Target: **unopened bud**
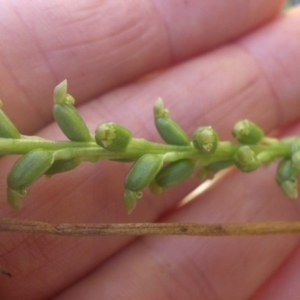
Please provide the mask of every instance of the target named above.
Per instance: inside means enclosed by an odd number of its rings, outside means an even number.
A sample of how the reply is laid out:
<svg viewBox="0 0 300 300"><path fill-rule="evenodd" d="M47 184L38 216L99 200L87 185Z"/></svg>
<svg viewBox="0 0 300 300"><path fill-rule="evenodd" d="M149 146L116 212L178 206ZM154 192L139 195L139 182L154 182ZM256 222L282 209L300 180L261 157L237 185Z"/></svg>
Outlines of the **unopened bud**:
<svg viewBox="0 0 300 300"><path fill-rule="evenodd" d="M218 135L215 130L211 129L213 128L209 126L204 126L196 129L193 135L193 141L194 147L204 154L210 154L214 153L217 147L219 139Z"/></svg>
<svg viewBox="0 0 300 300"><path fill-rule="evenodd" d="M13 208L18 209L20 208L20 203L19 198L24 197L28 194L28 190L26 188L34 182L39 178L44 175L46 171L50 168L53 162L53 153L54 152L40 149L36 149L29 152L19 159L12 168L9 173L7 179L8 190L7 191L8 202Z"/></svg>
<svg viewBox="0 0 300 300"><path fill-rule="evenodd" d="M298 170L295 168L291 159L283 159L278 165L276 173L276 181L280 184L285 181L288 180L293 180L298 177Z"/></svg>
<svg viewBox="0 0 300 300"><path fill-rule="evenodd" d="M241 146L237 151L234 156L235 163L236 165L241 171L246 172L250 172L255 170L259 167L260 163L255 154L251 149L249 146Z"/></svg>
<svg viewBox="0 0 300 300"><path fill-rule="evenodd" d="M124 193L123 200L124 205L128 212L129 215L132 212L136 206L137 200L138 196L137 198L136 192L131 191L126 189Z"/></svg>
<svg viewBox="0 0 300 300"><path fill-rule="evenodd" d="M129 171L126 177L125 182L125 189L135 192L140 190L148 185L153 179L162 167L163 162L163 158L159 155L149 154L145 154L136 161Z"/></svg>
<svg viewBox="0 0 300 300"><path fill-rule="evenodd" d="M155 125L160 135L166 143L173 145L179 145L186 146L190 144L190 140L186 133L183 130L175 121L168 117L169 113L168 110L165 109L161 98L159 98L156 102L154 106L154 109Z"/></svg>
<svg viewBox="0 0 300 300"><path fill-rule="evenodd" d="M205 167L203 167L198 171L197 176L200 182L202 182L206 180L212 180L214 177L216 172Z"/></svg>
<svg viewBox="0 0 300 300"><path fill-rule="evenodd" d="M53 114L54 118L62 131L71 141L84 142L89 142L93 140L86 125L77 110L74 106L75 101L73 97L67 93L67 81L65 80L57 86L54 90L54 99Z"/></svg>
<svg viewBox="0 0 300 300"><path fill-rule="evenodd" d="M215 162L210 164L205 167L208 171L209 170L216 172L220 171L234 165L234 161L232 160L223 160L225 161L221 161Z"/></svg>
<svg viewBox="0 0 300 300"><path fill-rule="evenodd" d="M96 143L103 147L104 148L111 151L125 151L128 145L132 138L132 135L130 131L124 127L118 124L111 122L109 123L103 123L98 126L95 133L95 137Z"/></svg>
<svg viewBox="0 0 300 300"><path fill-rule="evenodd" d="M45 173L46 176L51 177L52 175L64 172L75 169L79 165L81 161L76 157L77 158L73 158L64 160L56 160L52 165Z"/></svg>
<svg viewBox="0 0 300 300"><path fill-rule="evenodd" d="M294 199L298 198L298 180L296 179L289 179L291 180L286 180L280 183L280 186L285 195L290 198Z"/></svg>
<svg viewBox="0 0 300 300"><path fill-rule="evenodd" d="M264 134L263 130L254 123L249 121L250 120L241 120L234 125L233 130L232 132L234 137L241 143L246 144L257 144L264 136Z"/></svg>
<svg viewBox="0 0 300 300"><path fill-rule="evenodd" d="M295 151L297 152L293 153L291 159L292 159L292 163L295 169L298 169L296 170L300 171L300 151Z"/></svg>
<svg viewBox="0 0 300 300"><path fill-rule="evenodd" d="M54 98L54 103L59 104L65 104L65 99L67 95L67 80L63 80L62 82L55 87L53 96Z"/></svg>
<svg viewBox="0 0 300 300"><path fill-rule="evenodd" d="M183 159L176 161L169 164L163 167L155 177L155 181L158 186L166 188L180 183L185 180L191 176L194 170L194 166L195 166L194 162L189 159Z"/></svg>

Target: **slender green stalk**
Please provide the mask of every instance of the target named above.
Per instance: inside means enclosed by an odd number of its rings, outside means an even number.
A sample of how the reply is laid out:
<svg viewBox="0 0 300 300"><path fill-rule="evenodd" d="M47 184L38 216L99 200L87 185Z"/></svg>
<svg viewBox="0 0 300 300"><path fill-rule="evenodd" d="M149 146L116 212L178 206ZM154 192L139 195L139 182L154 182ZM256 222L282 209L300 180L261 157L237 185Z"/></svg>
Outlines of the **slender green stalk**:
<svg viewBox="0 0 300 300"><path fill-rule="evenodd" d="M0 155L25 154L36 149L41 149L53 151L57 151L57 159L65 159L78 156L85 161L96 161L102 159L130 159L135 160L146 153L150 154L165 155L164 161L169 162L175 161L184 158L188 158L197 159L200 166L208 165L214 162L230 159L241 145L230 142L220 142L214 154L203 154L191 146L176 146L151 142L143 139L133 139L125 151L119 151L112 152L102 148L94 142L84 142L62 141L49 140L40 138L39 139L26 137L20 139L0 138ZM290 147L286 144L279 141L276 145L253 145L249 146L256 154L265 153L274 159L278 157L285 157L289 155ZM66 150L60 152L56 150Z"/></svg>

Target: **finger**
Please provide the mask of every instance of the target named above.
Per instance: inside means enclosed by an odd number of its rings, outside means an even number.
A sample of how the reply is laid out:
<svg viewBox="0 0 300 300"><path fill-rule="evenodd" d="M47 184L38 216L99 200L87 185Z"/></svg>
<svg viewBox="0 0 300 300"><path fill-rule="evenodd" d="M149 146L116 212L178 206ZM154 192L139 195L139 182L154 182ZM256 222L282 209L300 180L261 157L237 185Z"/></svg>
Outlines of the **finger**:
<svg viewBox="0 0 300 300"><path fill-rule="evenodd" d="M203 95L207 94L215 101L223 100L226 105L231 94L237 94L231 105L235 108L239 102L250 100L259 108L258 112L266 108L272 113L272 105L266 106L260 101L262 95L268 96L268 84L263 84L253 87L253 93L244 95L243 90L256 69L256 65L249 63L248 56L238 51L234 53L235 47L227 48L172 69L157 77L116 91L102 98L103 107L96 101L82 109L83 113L90 116L90 126L105 112L126 123L131 128L139 128L134 134L146 133L147 138L153 134L152 125L149 100L155 98L163 85L165 90L163 95L173 100L175 120L184 117L182 126L189 128L196 119L195 109L188 112L193 115L190 119L182 111L184 106L177 105L183 99L190 99L191 108L199 103L198 80L188 81L193 78L200 78L206 74L211 66L220 66L219 62L223 63L221 70L217 69L215 75L207 79L207 85L202 85ZM125 214L120 213L121 209L114 200L120 198L123 175L117 165L108 165L104 164L102 169L97 166L90 166L84 167L75 175L67 176L62 180L53 178L54 184L58 185L55 191L52 186L46 187L45 182L41 182L35 187L41 187L28 202L31 211L24 211L22 216L36 219L45 218L45 213L49 221L79 221L83 220L103 222L112 219L118 222L126 221L153 220L176 203L189 190L190 186L183 186L171 190L163 196L165 201L154 201L145 192L145 197L139 204L137 213L130 219L125 219ZM7 239L8 249L19 249L6 254L5 258L11 260L21 254L21 250L26 253L34 268L40 270L39 285L28 273L28 267L21 265L20 275L22 282L17 290L11 286L5 288L14 293L23 293L29 286L39 294L52 293L76 280L96 265L101 263L110 255L128 243L129 239L102 239L96 243L93 239L87 240L74 239L70 240L54 239L46 245L42 238L30 239L31 243L26 247L21 248L16 245L25 241L23 236L18 240ZM224 123L227 127L240 114L249 114L248 105L236 113L231 120L229 116L223 118ZM49 262L62 266L68 276L64 273L58 274L48 272ZM220 89L219 98L216 92L213 79L227 79L227 75L234 83L228 79ZM66 260L61 248L68 249L73 248L72 259ZM208 112L207 117L214 111L209 109L212 102L203 102L203 108ZM179 93L174 86L173 82L178 82L179 78L182 82L182 89ZM80 266L74 263L82 257L82 253L88 253L87 260L80 260ZM244 68L245 62L249 66L250 76L241 72ZM45 198L45 193L51 201L36 203L37 199ZM266 126L272 127L277 123L271 118ZM49 289L45 288L45 283L50 281L53 285ZM272 104L272 96L263 98ZM215 113L214 118L224 116L219 109L219 116ZM141 118L140 112L149 110L149 114L145 113ZM130 106L121 99L130 99ZM120 186L113 186L107 182L114 182ZM288 104L295 105L293 97ZM97 193L102 186L101 197ZM116 112L116 106L120 112L120 116ZM8 160L4 168L9 168ZM49 252L46 246L53 248ZM196 124L202 119L201 115ZM83 197L88 202L83 202ZM57 252L62 254L57 257ZM254 117L256 110L252 112ZM295 117L292 113L291 119ZM46 252L47 256L41 254ZM38 256L41 260L37 261Z"/></svg>
<svg viewBox="0 0 300 300"><path fill-rule="evenodd" d="M117 299L121 290L123 299L139 298L146 294L149 299L180 299L184 298L193 299L248 299L259 286L279 267L299 241L299 237L287 236L259 236L257 237L155 237L146 237L139 240L114 257L86 278L69 289L55 299L81 299L84 294L91 300L102 297ZM280 194L276 188L274 180L268 171L262 171L252 176L248 174L242 176L236 173L232 176L228 176L217 185L215 189L210 189L199 198L188 204L166 218L160 220L160 222L230 223L263 222L274 220L296 220L299 216L294 203Z"/></svg>
<svg viewBox="0 0 300 300"><path fill-rule="evenodd" d="M299 244L298 247L294 249L293 253L287 258L285 262L270 278L251 298L251 300L268 300L272 299L277 300L284 298L288 299L292 299L299 294L299 286L298 282L299 274L300 259Z"/></svg>
<svg viewBox="0 0 300 300"><path fill-rule="evenodd" d="M300 43L297 37L299 33L299 18L300 10L298 9L246 37L215 51L172 68L153 78L124 87L103 96L100 101L94 101L92 105L94 113L89 110L85 113L96 119L95 112L102 110L113 113L115 121L121 121L126 126L133 129L136 136L142 136L146 130L152 138L153 133L152 109L153 101L159 96L165 99L166 105L171 110L171 117L176 120L191 136L196 126L211 124L220 134L221 138L228 139L233 125L237 120L247 118L257 123L268 132L276 128L284 126L295 121L299 118L298 101L300 93L300 87L299 83L300 72L295 59L300 49ZM289 48L284 46L293 43ZM267 49L267 53L261 49ZM140 117L140 112L144 112Z"/></svg>
<svg viewBox="0 0 300 300"><path fill-rule="evenodd" d="M240 1L231 0L223 6L216 2L196 1L182 2L164 1L163 5L160 1L104 1L100 2L86 1L84 3L68 1L63 5L58 1L49 3L42 1L36 4L8 1L4 3L0 14L2 22L0 34L2 40L0 52L1 61L0 70L0 96L6 103L7 110L24 133L33 132L51 120L50 110L53 87L67 77L71 89L80 102L93 98L107 90L145 74L219 45L256 27L278 14L283 1L279 0L248 1L246 5Z"/></svg>

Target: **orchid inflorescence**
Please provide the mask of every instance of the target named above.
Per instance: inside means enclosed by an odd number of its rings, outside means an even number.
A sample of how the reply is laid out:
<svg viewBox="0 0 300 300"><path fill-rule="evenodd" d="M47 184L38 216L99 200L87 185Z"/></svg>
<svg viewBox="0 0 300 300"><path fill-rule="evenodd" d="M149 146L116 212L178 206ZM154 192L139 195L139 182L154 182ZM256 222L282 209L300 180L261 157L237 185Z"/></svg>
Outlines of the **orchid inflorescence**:
<svg viewBox="0 0 300 300"><path fill-rule="evenodd" d="M213 178L216 173L234 165L243 172L250 172L255 170L262 164L267 164L279 158L276 179L278 184L286 195L291 198L297 198L297 179L300 169L300 138L292 137L281 139L266 137L262 129L249 120L238 121L234 126L232 131L233 135L238 142L220 141L217 132L210 126L203 126L196 129L191 139L177 123L169 117L169 112L164 106L162 99L157 100L153 109L156 129L166 144L156 143L141 139L134 138L129 130L121 125L111 122L102 123L97 127L95 134L91 134L87 126L74 106L75 101L73 97L67 93L67 81L63 80L54 90L54 98L53 115L58 125L69 141L54 141L41 138L21 135L18 130L4 112L0 108L0 155L15 154L23 155L14 165L7 176L7 198L10 205L15 209L21 209L21 198L28 196L28 187L43 175L50 177L56 174L74 169L84 161L95 162L102 159L114 160L126 162L130 161L134 162L126 177L123 199L126 209L130 212L135 208L137 201L142 195L141 190L148 186L153 193L157 194L170 187L178 184L190 177L197 170L197 176L201 182Z"/></svg>

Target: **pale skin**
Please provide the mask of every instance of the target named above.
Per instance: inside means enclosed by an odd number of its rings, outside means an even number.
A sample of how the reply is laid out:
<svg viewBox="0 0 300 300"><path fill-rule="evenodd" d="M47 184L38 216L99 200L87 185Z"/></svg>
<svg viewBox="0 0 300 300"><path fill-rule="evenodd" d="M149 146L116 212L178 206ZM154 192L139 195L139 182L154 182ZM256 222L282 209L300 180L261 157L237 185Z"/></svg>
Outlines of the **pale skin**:
<svg viewBox="0 0 300 300"><path fill-rule="evenodd" d="M219 133L222 139L230 139L231 126L240 118L252 119L267 132L280 128L285 128L276 134L299 134L300 66L299 62L300 44L300 9L279 16L283 0L225 1L146 1L59 1L27 3L19 1L2 1L0 13L0 97L3 101L5 110L23 134L38 135L53 139L65 139L53 120L51 112L53 87L64 79L68 79L70 93L75 97L77 106L92 132L101 121L116 121L130 129L134 136L161 142L153 126L152 105L159 95L163 98L173 117L190 134L199 125L212 125ZM8 268L14 277L0 276L0 299L203 299L293 299L300 293L298 281L300 273L299 236L223 237L119 237L68 237L15 233L1 233L0 246L0 264ZM157 197L146 190L135 211L129 217L122 204L123 181L130 164L105 161L94 164L84 163L78 170L41 180L34 185L20 212L13 211L6 202L6 175L17 157L9 156L0 158L0 217L37 220L53 223L156 222L236 223L278 221L297 221L299 217L299 201L287 199L275 184L273 167L263 168L251 174L243 174L234 170L222 178L210 189L185 206L176 206L198 183L195 177Z"/></svg>

